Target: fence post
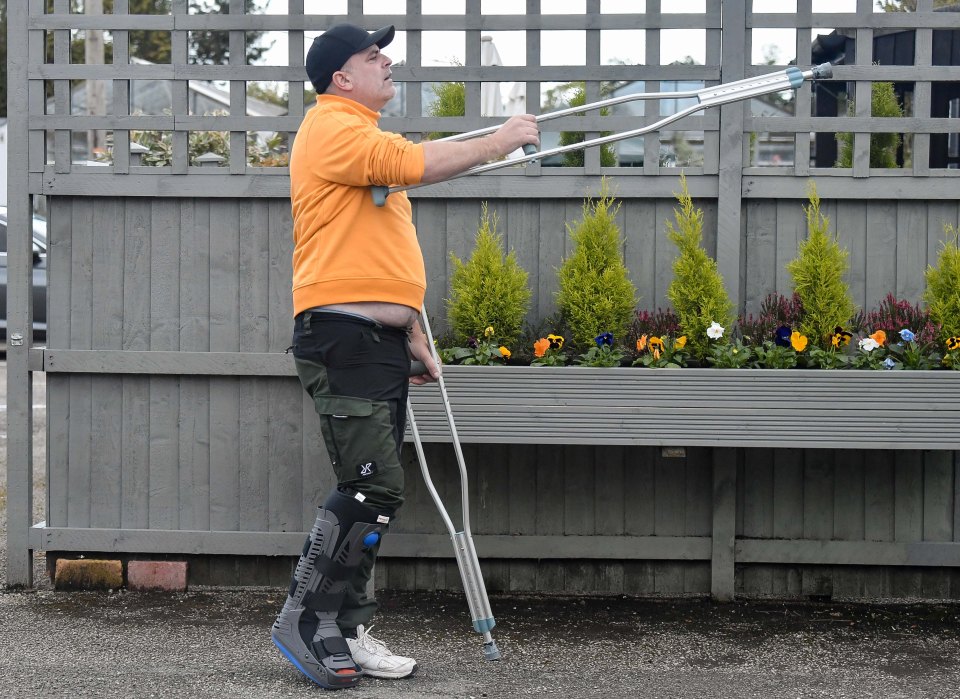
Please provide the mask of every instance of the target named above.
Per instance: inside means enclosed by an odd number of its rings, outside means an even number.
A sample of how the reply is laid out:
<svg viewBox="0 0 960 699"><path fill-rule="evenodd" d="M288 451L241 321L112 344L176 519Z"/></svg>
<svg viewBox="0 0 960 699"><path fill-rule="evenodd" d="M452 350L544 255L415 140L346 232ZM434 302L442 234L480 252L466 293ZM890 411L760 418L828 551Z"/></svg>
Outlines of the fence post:
<svg viewBox="0 0 960 699"><path fill-rule="evenodd" d="M716 447L713 456L713 506L711 572L711 596L716 601L733 601L735 592L735 563L737 451L732 448L722 448Z"/></svg>
<svg viewBox="0 0 960 699"><path fill-rule="evenodd" d="M747 101L721 105L719 133L718 216L717 245L716 258L719 271L723 278L736 313L742 311L740 250L741 230L744 111L751 103ZM723 28L722 33L721 83L727 83L745 78L745 66L747 62L746 19L745 0L723 0L722 7Z"/></svg>
<svg viewBox="0 0 960 699"><path fill-rule="evenodd" d="M17 2L8 4L8 143L8 263L7 440L7 587L33 586L33 555L28 542L33 510L32 417L32 376L29 370L28 355L32 341L32 315L31 294L32 272L32 209L28 186L27 154L28 132L28 114L22 107L27 104L28 80L27 3Z"/></svg>

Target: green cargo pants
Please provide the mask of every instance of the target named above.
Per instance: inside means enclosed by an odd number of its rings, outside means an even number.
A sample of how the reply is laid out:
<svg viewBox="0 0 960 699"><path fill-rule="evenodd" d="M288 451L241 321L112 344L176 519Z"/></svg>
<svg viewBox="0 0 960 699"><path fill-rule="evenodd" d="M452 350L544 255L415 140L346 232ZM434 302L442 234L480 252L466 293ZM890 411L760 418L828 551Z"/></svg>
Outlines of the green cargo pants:
<svg viewBox="0 0 960 699"><path fill-rule="evenodd" d="M379 325L371 320L344 314L322 311L305 311L296 317L293 344L295 362L301 383L314 402L328 454L337 477L338 485L363 494L367 505L392 517L403 502L404 478L400 457L405 427L410 359L406 330ZM378 606L376 600L366 594L379 542L369 552L351 580L337 620L341 630L349 634L360 624L368 625Z"/></svg>

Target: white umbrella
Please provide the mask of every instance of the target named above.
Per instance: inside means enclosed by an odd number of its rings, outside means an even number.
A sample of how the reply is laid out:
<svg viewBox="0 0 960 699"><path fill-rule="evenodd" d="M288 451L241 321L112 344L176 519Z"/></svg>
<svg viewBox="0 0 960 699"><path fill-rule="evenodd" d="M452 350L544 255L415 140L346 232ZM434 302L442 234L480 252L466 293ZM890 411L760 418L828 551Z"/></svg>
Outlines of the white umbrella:
<svg viewBox="0 0 960 699"><path fill-rule="evenodd" d="M527 113L526 104L526 82L514 82L511 87L508 93L504 114L508 116Z"/></svg>
<svg viewBox="0 0 960 699"><path fill-rule="evenodd" d="M481 116L502 116L504 112L499 83L494 82L486 83L481 83ZM481 66L499 66L503 65L501 58L490 36L483 36L481 40Z"/></svg>

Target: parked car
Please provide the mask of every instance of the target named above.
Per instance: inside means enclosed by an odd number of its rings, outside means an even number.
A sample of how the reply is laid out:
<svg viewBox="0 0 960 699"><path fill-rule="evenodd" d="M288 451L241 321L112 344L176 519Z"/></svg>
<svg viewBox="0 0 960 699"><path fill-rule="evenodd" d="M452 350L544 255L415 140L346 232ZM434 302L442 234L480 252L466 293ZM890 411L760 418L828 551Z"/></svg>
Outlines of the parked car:
<svg viewBox="0 0 960 699"><path fill-rule="evenodd" d="M46 220L36 214L33 218L32 240L33 244L33 322L34 342L46 340L47 304L47 229ZM7 206L0 206L0 339L5 345L7 336Z"/></svg>

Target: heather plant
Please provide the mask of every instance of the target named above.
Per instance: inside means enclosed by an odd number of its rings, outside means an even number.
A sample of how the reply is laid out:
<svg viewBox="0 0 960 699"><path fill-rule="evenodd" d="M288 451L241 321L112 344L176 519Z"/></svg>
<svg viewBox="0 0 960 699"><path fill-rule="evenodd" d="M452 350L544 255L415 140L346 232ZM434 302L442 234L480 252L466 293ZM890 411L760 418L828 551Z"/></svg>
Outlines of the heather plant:
<svg viewBox="0 0 960 699"><path fill-rule="evenodd" d="M811 182L809 190L810 206L804 207L809 237L798 245L798 256L787 265L787 270L793 276L794 290L805 312L798 330L816 343L830 349L829 339L837 327L842 327L848 324L855 311L848 287L843 278L848 268L848 251L840 246L836 236L829 233L829 219L820 211L820 201L815 185Z"/></svg>
<svg viewBox="0 0 960 699"><path fill-rule="evenodd" d="M756 317L749 313L746 317L741 316L738 321L738 326L743 337L751 343L759 345L767 341L776 340L778 330L785 327L792 329L798 327L803 317L803 306L799 296L795 292L790 299L778 293L770 293L761 303L760 309Z"/></svg>
<svg viewBox="0 0 960 699"><path fill-rule="evenodd" d="M607 179L601 181L600 199L584 201L582 219L567 228L574 244L574 250L562 263L558 271L559 283L557 303L574 345L583 349L589 348L598 334L608 332L617 337L623 337L629 327L636 303L636 290L629 278L622 254L623 242L620 229L614 220L620 205L614 206Z"/></svg>
<svg viewBox="0 0 960 699"><path fill-rule="evenodd" d="M924 294L924 300L928 307L931 320L939 325L940 339L944 341L960 336L960 247L958 243L960 231L950 223L943 227L948 238L941 244L936 266L929 266L925 274L927 287Z"/></svg>
<svg viewBox="0 0 960 699"><path fill-rule="evenodd" d="M713 322L725 327L731 326L733 319L732 313L733 305L725 289L715 260L710 257L702 246L703 212L694 206L687 187L685 176L681 174L681 192L676 195L680 205L680 209L674 209L676 224L667 221L667 236L678 248L678 254L673 263L674 276L668 288L667 294L674 308L682 332L687 336L691 352L699 359L704 359L711 350L707 330Z"/></svg>
<svg viewBox="0 0 960 699"><path fill-rule="evenodd" d="M628 345L633 346L642 336L653 337L661 337L665 336L674 337L681 336L679 322L676 315L672 309L665 309L658 308L655 313L647 310L638 310L635 314L628 337Z"/></svg>
<svg viewBox="0 0 960 699"><path fill-rule="evenodd" d="M452 254L451 295L447 302L449 318L456 341L462 343L472 338L480 338L490 326L494 329L493 341L509 346L519 338L532 294L527 285L528 273L518 264L514 251L504 254L502 235L497 230L499 219L495 212L491 216L485 202L482 207L480 224L475 239L475 246L470 258L465 262Z"/></svg>
<svg viewBox="0 0 960 699"><path fill-rule="evenodd" d="M915 335L915 342L922 346L936 341L939 334L938 325L931 319L929 310L917 304L910 304L907 300L897 299L893 293L889 293L876 309L869 311L858 311L851 324L854 333L870 330L883 330L888 337L893 337L905 329Z"/></svg>

